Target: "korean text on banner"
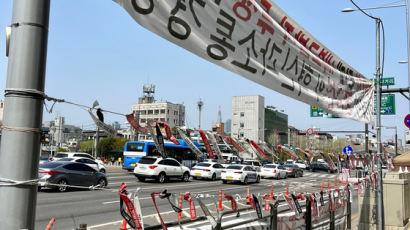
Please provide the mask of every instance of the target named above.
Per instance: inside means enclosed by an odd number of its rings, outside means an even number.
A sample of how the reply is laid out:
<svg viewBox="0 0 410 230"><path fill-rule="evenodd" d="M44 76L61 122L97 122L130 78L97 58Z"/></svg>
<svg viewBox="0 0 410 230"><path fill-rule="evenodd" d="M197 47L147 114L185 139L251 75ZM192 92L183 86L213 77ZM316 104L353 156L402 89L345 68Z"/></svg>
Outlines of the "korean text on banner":
<svg viewBox="0 0 410 230"><path fill-rule="evenodd" d="M173 0L162 1L152 0L113 0L119 4L143 27L205 59L266 87L305 103L316 106L333 115L368 123L374 123L373 112L374 102L374 86L370 81L330 51L287 15L277 6L269 0L232 0L228 1L214 0L207 1L203 0L187 1Z"/></svg>

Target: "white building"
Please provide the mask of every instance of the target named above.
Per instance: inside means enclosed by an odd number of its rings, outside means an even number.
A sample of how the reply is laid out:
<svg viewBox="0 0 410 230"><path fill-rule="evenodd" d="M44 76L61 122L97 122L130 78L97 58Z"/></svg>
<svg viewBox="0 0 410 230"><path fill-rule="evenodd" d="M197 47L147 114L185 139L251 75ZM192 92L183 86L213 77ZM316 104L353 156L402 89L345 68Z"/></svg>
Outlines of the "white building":
<svg viewBox="0 0 410 230"><path fill-rule="evenodd" d="M185 126L185 106L181 104L174 104L170 102L156 102L153 95L155 91L155 85L144 85L144 96L139 98L139 104L132 104L132 109L135 118L141 126L146 126L147 120L151 119L155 121L160 120L165 122L172 128L176 126ZM142 134L138 135L138 139L148 139L148 137Z"/></svg>
<svg viewBox="0 0 410 230"><path fill-rule="evenodd" d="M265 124L264 118L265 114L264 107L264 97L257 95L252 96L236 96L232 97L231 132L231 136L239 138L246 138L252 140L259 143L264 141L264 128Z"/></svg>

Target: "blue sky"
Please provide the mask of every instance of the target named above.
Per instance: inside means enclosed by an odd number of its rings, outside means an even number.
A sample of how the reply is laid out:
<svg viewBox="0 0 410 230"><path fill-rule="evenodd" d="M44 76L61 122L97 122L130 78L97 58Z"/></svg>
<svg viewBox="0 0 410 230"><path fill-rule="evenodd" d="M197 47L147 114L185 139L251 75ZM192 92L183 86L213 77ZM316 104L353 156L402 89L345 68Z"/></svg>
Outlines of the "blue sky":
<svg viewBox="0 0 410 230"><path fill-rule="evenodd" d="M197 127L198 121L197 101L201 98L204 103L201 127L208 128L217 120L218 106L222 106L222 117L224 121L231 116L231 96L246 95L261 95L265 97L265 105L271 105L284 110L289 116L289 124L300 129L315 127L325 130L364 130L364 124L345 119L310 118L308 105L279 94L210 63L155 35L140 26L118 5L110 0L60 0L51 2L46 84L46 93L51 96L91 106L94 100L98 100L103 109L125 113L131 113L131 105L135 103L142 94L142 84L149 83L157 85L156 99L176 103L182 103L186 106L187 126ZM327 47L369 79L375 72L375 21L358 12L340 13L341 9L354 6L347 0L332 1L326 0L303 1L299 0L278 0L274 2ZM401 60L407 60L405 7L368 11L373 15L381 18L384 22L386 38L385 77L394 76L396 81L395 87L408 87L407 65L397 63ZM93 123L88 114L82 109L66 104L56 104L52 115L44 111L44 121L51 120L60 115L66 117L66 123L90 129ZM0 13L0 91L4 92L7 73L7 57L5 57L5 27L11 23L12 0L2 0ZM403 138L405 127L403 123L404 116L410 111L407 99L398 94L396 98L396 116L382 116L382 125L398 127L399 138ZM404 1L368 0L356 0L361 7L368 7L404 3ZM107 123L115 121L126 123L125 117L106 114ZM391 138L394 131L383 129L382 134L383 139Z"/></svg>

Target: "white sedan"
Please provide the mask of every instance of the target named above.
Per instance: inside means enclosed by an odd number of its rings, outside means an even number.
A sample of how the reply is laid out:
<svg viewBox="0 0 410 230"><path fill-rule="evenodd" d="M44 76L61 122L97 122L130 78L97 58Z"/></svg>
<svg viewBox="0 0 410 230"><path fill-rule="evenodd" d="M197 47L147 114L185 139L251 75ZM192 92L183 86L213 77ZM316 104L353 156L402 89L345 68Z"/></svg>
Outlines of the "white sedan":
<svg viewBox="0 0 410 230"><path fill-rule="evenodd" d="M261 178L277 178L275 179L286 178L287 176L287 171L283 166L274 164L265 164L261 169L260 175L261 173Z"/></svg>
<svg viewBox="0 0 410 230"><path fill-rule="evenodd" d="M248 184L250 182L254 182L259 183L260 181L260 176L256 169L252 168L251 166L245 165L231 165L226 168L226 169L222 170L221 177L224 184L226 184L228 181L233 182L240 182L244 184Z"/></svg>
<svg viewBox="0 0 410 230"><path fill-rule="evenodd" d="M196 165L191 169L190 173L194 180L195 179L199 179L199 178L215 180L217 179L221 179L221 172L224 168L221 164L213 162L201 162Z"/></svg>

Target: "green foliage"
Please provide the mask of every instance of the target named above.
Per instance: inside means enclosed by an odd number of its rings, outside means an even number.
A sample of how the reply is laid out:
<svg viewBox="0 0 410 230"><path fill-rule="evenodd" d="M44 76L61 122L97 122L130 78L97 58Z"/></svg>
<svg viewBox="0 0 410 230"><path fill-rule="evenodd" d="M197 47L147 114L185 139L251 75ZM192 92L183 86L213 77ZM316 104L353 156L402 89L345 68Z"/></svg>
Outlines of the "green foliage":
<svg viewBox="0 0 410 230"><path fill-rule="evenodd" d="M57 152L68 152L68 149L66 148L61 148L61 147L57 149Z"/></svg>
<svg viewBox="0 0 410 230"><path fill-rule="evenodd" d="M113 154L109 153L115 150L118 152L118 151L122 151L126 142L130 140L124 138L118 137L112 137L108 138L104 138L99 140L98 146L98 150L99 156L108 156ZM80 151L83 152L92 153L94 145L94 140L89 140L91 141L82 142L80 145Z"/></svg>
<svg viewBox="0 0 410 230"><path fill-rule="evenodd" d="M80 150L81 152L85 152L91 154L93 149L94 141L92 140L88 140L90 141L82 142L80 144Z"/></svg>

